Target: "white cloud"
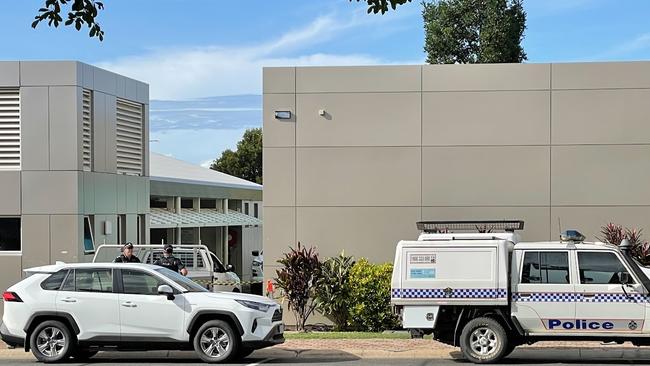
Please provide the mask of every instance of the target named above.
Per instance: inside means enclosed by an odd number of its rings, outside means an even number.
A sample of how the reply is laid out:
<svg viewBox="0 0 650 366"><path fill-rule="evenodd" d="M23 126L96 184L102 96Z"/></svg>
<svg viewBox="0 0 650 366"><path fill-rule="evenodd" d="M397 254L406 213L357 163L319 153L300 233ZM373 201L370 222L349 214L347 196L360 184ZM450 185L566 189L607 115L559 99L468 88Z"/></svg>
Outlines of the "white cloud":
<svg viewBox="0 0 650 366"><path fill-rule="evenodd" d="M145 55L126 57L111 61L99 62L98 66L150 83L151 99L184 99L216 95L257 94L261 93L262 66L304 66L361 65L383 64L387 62L378 58L360 54L348 54L314 53L292 57L283 57L284 54L327 42L347 30L374 27L406 18L406 11L403 15L383 16L368 16L363 12L355 12L353 16L343 17L332 14L318 18L303 28L289 31L276 39L247 47L230 47L210 46L190 48L177 48L157 49Z"/></svg>
<svg viewBox="0 0 650 366"><path fill-rule="evenodd" d="M210 168L213 162L213 160L207 160L200 163L200 165L201 167L206 168Z"/></svg>

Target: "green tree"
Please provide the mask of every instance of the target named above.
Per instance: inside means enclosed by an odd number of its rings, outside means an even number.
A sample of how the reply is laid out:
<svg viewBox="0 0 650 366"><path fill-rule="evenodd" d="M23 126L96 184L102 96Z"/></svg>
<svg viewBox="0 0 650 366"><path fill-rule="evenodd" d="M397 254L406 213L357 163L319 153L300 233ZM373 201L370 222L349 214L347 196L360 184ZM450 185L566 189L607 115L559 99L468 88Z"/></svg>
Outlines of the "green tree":
<svg viewBox="0 0 650 366"><path fill-rule="evenodd" d="M89 28L89 37L98 37L101 42L105 34L96 20L99 14L99 11L104 9L103 2L92 0L45 0L43 7L40 8L31 26L35 29L41 22L46 21L49 26L53 26L58 28L59 24L64 23L65 26L69 26L73 25L77 31L81 30L82 26L85 25ZM64 22L61 13L67 11L67 18Z"/></svg>
<svg viewBox="0 0 650 366"><path fill-rule="evenodd" d="M396 6L402 5L408 2L411 2L411 0L363 0L368 4L368 8L367 12L376 14L379 13L383 14L387 12L389 4L394 11L398 7ZM355 1L359 2L362 0L357 0ZM351 2L354 0L350 0Z"/></svg>
<svg viewBox="0 0 650 366"><path fill-rule="evenodd" d="M435 0L423 3L423 13L425 33L425 51L427 55L427 62L431 64L472 63L518 63L523 61L527 58L521 44L526 26L526 14L523 8L522 0Z"/></svg>
<svg viewBox="0 0 650 366"><path fill-rule="evenodd" d="M262 184L262 128L256 128L254 129L247 129L244 134L242 139L238 142L236 152L228 149L223 152L221 156L212 163L210 168L231 175L260 184Z"/></svg>

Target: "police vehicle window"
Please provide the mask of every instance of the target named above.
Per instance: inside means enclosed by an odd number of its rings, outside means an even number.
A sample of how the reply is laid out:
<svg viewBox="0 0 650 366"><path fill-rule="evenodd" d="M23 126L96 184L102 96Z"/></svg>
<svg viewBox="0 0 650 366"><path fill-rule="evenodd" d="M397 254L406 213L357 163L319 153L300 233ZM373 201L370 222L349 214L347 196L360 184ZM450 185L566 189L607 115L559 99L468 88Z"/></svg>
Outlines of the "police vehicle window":
<svg viewBox="0 0 650 366"><path fill-rule="evenodd" d="M112 269L75 269L75 291L82 292L112 292L113 281L112 276Z"/></svg>
<svg viewBox="0 0 650 366"><path fill-rule="evenodd" d="M627 273L627 270L614 253L608 252L578 252L578 264L581 284L621 284L620 277L622 273Z"/></svg>
<svg viewBox="0 0 650 366"><path fill-rule="evenodd" d="M62 283L65 278L68 271L67 269L63 269L51 275L41 283L41 288L45 290L57 290L61 287Z"/></svg>
<svg viewBox="0 0 650 366"><path fill-rule="evenodd" d="M568 252L525 252L521 278L521 283L556 284L569 284L570 282L568 259Z"/></svg>
<svg viewBox="0 0 650 366"><path fill-rule="evenodd" d="M165 284L163 281L152 275L138 271L122 269L122 273L123 289L124 293L129 294L154 295L158 295L158 286Z"/></svg>
<svg viewBox="0 0 650 366"><path fill-rule="evenodd" d="M155 270L166 277L172 280L177 284L184 288L184 292L207 292L208 290L198 284L190 279L178 273L163 267L157 268Z"/></svg>

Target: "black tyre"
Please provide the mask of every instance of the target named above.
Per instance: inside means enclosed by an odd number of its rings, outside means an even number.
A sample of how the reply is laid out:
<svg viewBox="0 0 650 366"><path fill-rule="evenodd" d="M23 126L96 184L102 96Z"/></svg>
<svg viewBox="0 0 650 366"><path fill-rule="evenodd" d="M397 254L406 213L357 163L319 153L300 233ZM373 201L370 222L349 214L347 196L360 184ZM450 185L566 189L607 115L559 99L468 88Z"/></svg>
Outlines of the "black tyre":
<svg viewBox="0 0 650 366"><path fill-rule="evenodd" d="M198 330L194 337L193 344L195 351L202 361L209 363L215 363L226 362L231 360L238 356L240 349L240 336L234 332L232 328L227 322L219 320L211 320L203 324Z"/></svg>
<svg viewBox="0 0 650 366"><path fill-rule="evenodd" d="M79 361L85 361L96 355L99 351L97 350L82 349L78 349L73 352L72 352L71 356L74 360Z"/></svg>
<svg viewBox="0 0 650 366"><path fill-rule="evenodd" d="M461 333L460 342L461 349L465 358L474 363L493 363L498 361L504 357L509 348L507 334L503 327L495 320L487 317L472 319L466 324Z"/></svg>
<svg viewBox="0 0 650 366"><path fill-rule="evenodd" d="M32 332L29 339L31 351L38 361L49 363L58 362L67 359L72 352L74 343L72 334L66 325L59 321L52 320L43 322L36 327Z"/></svg>

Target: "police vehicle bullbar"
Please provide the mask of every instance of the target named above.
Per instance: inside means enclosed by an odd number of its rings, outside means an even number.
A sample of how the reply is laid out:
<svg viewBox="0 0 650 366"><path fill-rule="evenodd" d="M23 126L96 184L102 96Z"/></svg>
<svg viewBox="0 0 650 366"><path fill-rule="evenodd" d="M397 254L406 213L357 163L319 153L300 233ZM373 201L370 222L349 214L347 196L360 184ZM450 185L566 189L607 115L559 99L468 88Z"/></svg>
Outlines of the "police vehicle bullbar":
<svg viewBox="0 0 650 366"><path fill-rule="evenodd" d="M391 304L404 325L415 336L433 333L434 339L460 348L467 359L476 363L493 363L508 355L518 346L544 340L595 340L619 342L629 341L636 345L650 345L650 321L646 321L650 307L650 281L643 269L630 255L630 243L625 240L618 246L596 242L584 242L584 236L574 230L565 231L558 242L521 242L517 230L522 230L525 222L518 220L502 221L429 221L416 223L422 232L416 241L400 241L397 246L392 277Z"/></svg>

